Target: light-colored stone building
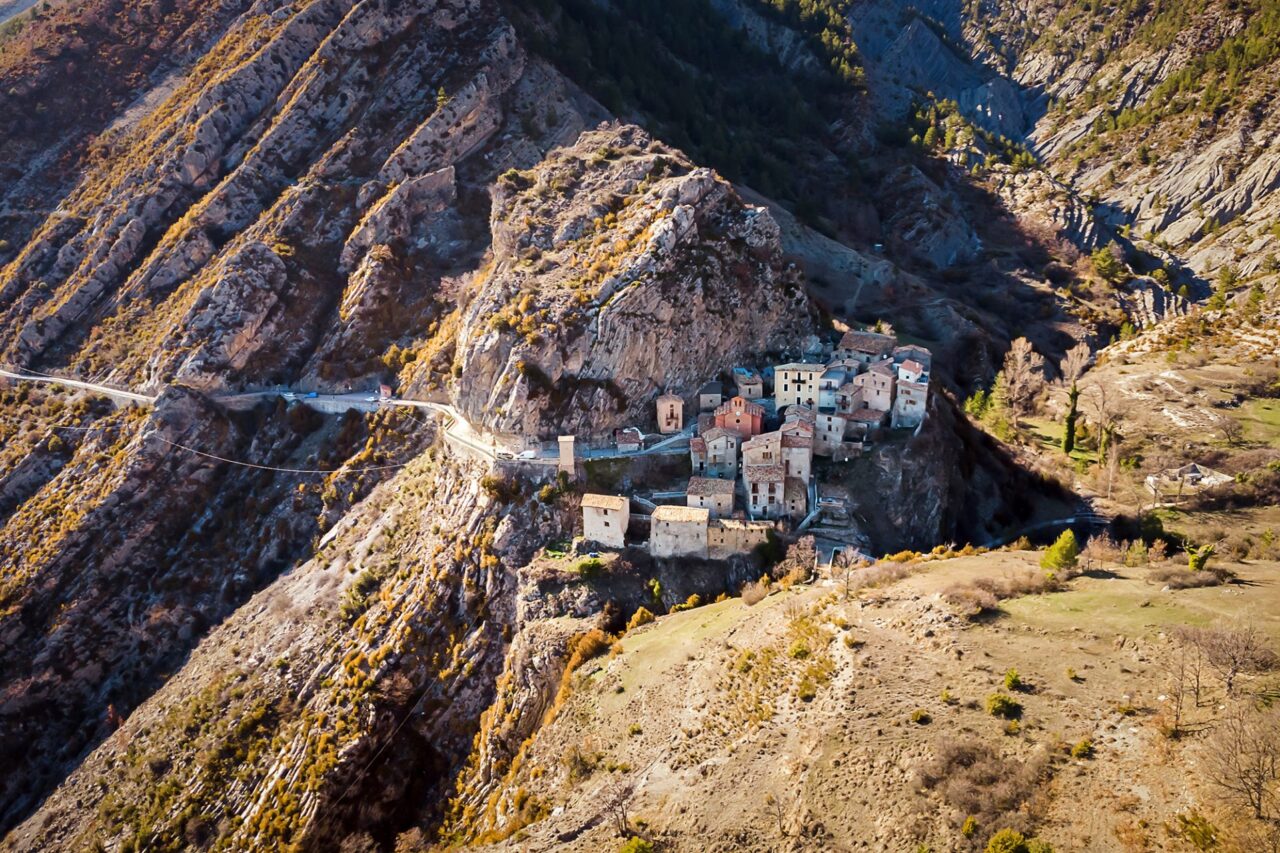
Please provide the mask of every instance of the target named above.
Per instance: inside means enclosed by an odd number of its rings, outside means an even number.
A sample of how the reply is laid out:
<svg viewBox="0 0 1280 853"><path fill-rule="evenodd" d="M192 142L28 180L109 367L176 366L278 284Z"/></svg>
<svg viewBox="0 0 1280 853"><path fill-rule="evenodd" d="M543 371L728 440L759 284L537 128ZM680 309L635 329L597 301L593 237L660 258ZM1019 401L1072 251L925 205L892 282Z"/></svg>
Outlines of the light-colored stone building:
<svg viewBox="0 0 1280 853"><path fill-rule="evenodd" d="M758 465L781 465L781 433L777 431L758 435L743 442L741 446L741 458L743 466Z"/></svg>
<svg viewBox="0 0 1280 853"><path fill-rule="evenodd" d="M763 379L759 371L753 368L745 367L734 367L732 373L733 379L736 386L736 395L749 400L757 400L764 397L764 386Z"/></svg>
<svg viewBox="0 0 1280 853"><path fill-rule="evenodd" d="M658 427L661 434L668 435L678 433L683 429L683 413L684 403L681 397L671 394L663 394L657 398L656 404L657 410Z"/></svg>
<svg viewBox="0 0 1280 853"><path fill-rule="evenodd" d="M815 426L813 452L817 456L830 457L834 455L844 441L847 419L834 409L823 409L818 412Z"/></svg>
<svg viewBox="0 0 1280 853"><path fill-rule="evenodd" d="M711 516L706 508L668 505L658 507L653 513L651 521L650 554L655 557L664 558L684 556L706 558L708 554L708 524Z"/></svg>
<svg viewBox="0 0 1280 853"><path fill-rule="evenodd" d="M862 400L865 407L879 412L887 413L892 410L896 377L892 362L876 362L865 372L856 376L853 383L863 391Z"/></svg>
<svg viewBox="0 0 1280 853"><path fill-rule="evenodd" d="M811 477L814 442L814 437L812 431L797 433L783 432L780 443L784 477L797 478L807 483Z"/></svg>
<svg viewBox="0 0 1280 853"><path fill-rule="evenodd" d="M928 397L928 382L916 382L900 379L896 386L896 396L893 407L891 424L893 428L914 428L924 420Z"/></svg>
<svg viewBox="0 0 1280 853"><path fill-rule="evenodd" d="M783 505L785 478L783 466L776 462L771 464L744 464L743 475L747 498L747 511L753 519L765 518L770 519L779 518L783 513Z"/></svg>
<svg viewBox="0 0 1280 853"><path fill-rule="evenodd" d="M617 449L621 452L637 452L643 448L643 435L639 429L634 427L628 427L615 431L615 441Z"/></svg>
<svg viewBox="0 0 1280 853"><path fill-rule="evenodd" d="M735 432L717 427L707 431L702 437L705 443L707 459L704 476L725 479L736 479L738 471L738 460L741 437Z"/></svg>
<svg viewBox="0 0 1280 853"><path fill-rule="evenodd" d="M692 477L688 484L686 502L689 507L707 508L712 518L726 518L732 516L734 508L734 498L735 484L734 480L702 477Z"/></svg>
<svg viewBox="0 0 1280 853"><path fill-rule="evenodd" d="M834 351L834 358L838 360L851 359L865 365L891 358L897 343L896 336L864 331L850 331L844 335Z"/></svg>
<svg viewBox="0 0 1280 853"><path fill-rule="evenodd" d="M585 494L582 500L583 526L583 535L585 540L614 548L625 548L625 536L629 522L629 500L622 496L594 494Z"/></svg>
<svg viewBox="0 0 1280 853"><path fill-rule="evenodd" d="M819 379L826 369L824 365L817 364L791 363L776 367L774 373L774 394L777 411L781 411L785 408L798 403L811 406L816 405L819 397Z"/></svg>
<svg viewBox="0 0 1280 853"><path fill-rule="evenodd" d="M753 521L733 519L711 519L708 526L708 555L714 559L725 559L737 554L748 553L755 548L768 542L770 531L775 530L775 525L768 521Z"/></svg>

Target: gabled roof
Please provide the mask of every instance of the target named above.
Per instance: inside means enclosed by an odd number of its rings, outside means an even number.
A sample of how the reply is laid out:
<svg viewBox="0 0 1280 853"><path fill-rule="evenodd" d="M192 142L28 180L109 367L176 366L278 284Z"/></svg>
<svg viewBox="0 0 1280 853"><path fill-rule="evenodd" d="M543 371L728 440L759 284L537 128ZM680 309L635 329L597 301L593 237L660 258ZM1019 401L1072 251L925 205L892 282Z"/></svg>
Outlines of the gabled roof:
<svg viewBox="0 0 1280 853"><path fill-rule="evenodd" d="M715 415L727 415L739 411L749 415L764 417L764 407L741 396L734 396L729 400L722 403L715 411Z"/></svg>
<svg viewBox="0 0 1280 853"><path fill-rule="evenodd" d="M784 370L798 372L821 373L827 368L823 364L803 363L789 363L776 366L775 372Z"/></svg>
<svg viewBox="0 0 1280 853"><path fill-rule="evenodd" d="M721 383L717 381L709 381L702 386L699 390L700 395L714 394L719 395L723 393L723 387Z"/></svg>
<svg viewBox="0 0 1280 853"><path fill-rule="evenodd" d="M660 403L667 402L683 403L683 399L677 395L668 393L659 396L656 401Z"/></svg>
<svg viewBox="0 0 1280 853"><path fill-rule="evenodd" d="M621 511L629 508L629 502L626 497L611 495L592 494L588 493L583 496L582 505L585 509L587 507L605 509L609 509Z"/></svg>
<svg viewBox="0 0 1280 853"><path fill-rule="evenodd" d="M882 361L871 365L868 369L868 373L874 373L889 376L894 376L894 367L892 363L887 361Z"/></svg>
<svg viewBox="0 0 1280 853"><path fill-rule="evenodd" d="M687 495L694 496L732 495L734 491L734 481L725 479L700 477L691 477L687 489Z"/></svg>
<svg viewBox="0 0 1280 853"><path fill-rule="evenodd" d="M858 409L849 414L849 419L855 422L866 423L879 423L883 421L886 413L868 409Z"/></svg>
<svg viewBox="0 0 1280 853"><path fill-rule="evenodd" d="M705 442L709 442L727 438L736 443L739 438L739 434L731 430L718 427L713 427L702 434L702 438Z"/></svg>
<svg viewBox="0 0 1280 853"><path fill-rule="evenodd" d="M913 359L909 359L902 362L899 369L920 374L926 373L927 371L926 367L918 361Z"/></svg>
<svg viewBox="0 0 1280 853"><path fill-rule="evenodd" d="M896 337L865 331L850 331L843 336L839 345L839 349L876 355L889 355L893 350L896 344Z"/></svg>
<svg viewBox="0 0 1280 853"><path fill-rule="evenodd" d="M744 441L741 447L744 453L751 450L772 445L780 445L781 436L780 432L775 431L773 432L761 433Z"/></svg>
<svg viewBox="0 0 1280 853"><path fill-rule="evenodd" d="M708 508L671 505L663 505L656 508L652 515L652 521L660 522L700 523L705 525L709 519L709 512Z"/></svg>

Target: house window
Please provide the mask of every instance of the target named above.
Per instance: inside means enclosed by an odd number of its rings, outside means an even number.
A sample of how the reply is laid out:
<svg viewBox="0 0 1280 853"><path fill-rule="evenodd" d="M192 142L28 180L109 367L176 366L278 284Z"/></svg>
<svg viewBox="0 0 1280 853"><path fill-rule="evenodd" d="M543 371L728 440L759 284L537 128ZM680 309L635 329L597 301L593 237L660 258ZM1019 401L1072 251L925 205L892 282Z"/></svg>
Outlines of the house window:
<svg viewBox="0 0 1280 853"><path fill-rule="evenodd" d="M604 521L602 525L606 528L612 527L609 521Z"/></svg>

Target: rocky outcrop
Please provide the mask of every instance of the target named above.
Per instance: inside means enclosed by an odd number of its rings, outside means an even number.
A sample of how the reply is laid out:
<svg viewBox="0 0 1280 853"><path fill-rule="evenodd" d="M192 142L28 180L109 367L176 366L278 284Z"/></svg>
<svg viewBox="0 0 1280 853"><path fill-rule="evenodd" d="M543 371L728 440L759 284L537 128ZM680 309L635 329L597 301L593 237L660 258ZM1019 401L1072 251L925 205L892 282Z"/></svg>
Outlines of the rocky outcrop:
<svg viewBox="0 0 1280 853"><path fill-rule="evenodd" d="M666 389L689 392L740 357L774 348L807 317L797 282L781 261L778 228L766 210L745 206L726 183L655 142L637 128L624 126L591 132L532 172L504 175L494 197L492 270L479 282L459 339L460 379L454 391L460 410L496 430L540 437L575 431L604 430L652 418L651 401Z"/></svg>
<svg viewBox="0 0 1280 853"><path fill-rule="evenodd" d="M885 178L880 187L880 200L887 210L893 211L885 223L886 242L892 245L902 254L919 260L937 269L943 269L972 260L980 250L981 243L966 219L956 199L913 166L905 166Z"/></svg>

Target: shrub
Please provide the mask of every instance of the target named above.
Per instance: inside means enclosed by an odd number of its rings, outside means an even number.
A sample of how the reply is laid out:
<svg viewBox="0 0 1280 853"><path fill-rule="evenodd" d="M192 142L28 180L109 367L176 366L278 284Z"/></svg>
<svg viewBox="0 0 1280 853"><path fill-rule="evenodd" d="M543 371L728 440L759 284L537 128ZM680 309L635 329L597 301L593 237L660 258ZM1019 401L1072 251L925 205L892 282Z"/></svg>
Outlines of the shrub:
<svg viewBox="0 0 1280 853"><path fill-rule="evenodd" d="M1022 679L1016 669L1010 668L1005 674L1003 681L1004 686L1006 690L1014 691L1022 689L1023 685Z"/></svg>
<svg viewBox="0 0 1280 853"><path fill-rule="evenodd" d="M575 670L588 660L602 654L609 649L612 644L612 638L598 627L592 629L571 639L569 646L571 650L569 661L566 667L566 672L571 672Z"/></svg>
<svg viewBox="0 0 1280 853"><path fill-rule="evenodd" d="M753 605L764 599L768 593L767 587L758 582L751 582L743 586L742 591L742 598L745 604L749 606Z"/></svg>
<svg viewBox="0 0 1280 853"><path fill-rule="evenodd" d="M652 843L642 838L633 836L625 841L618 849L618 853L653 853L654 847Z"/></svg>
<svg viewBox="0 0 1280 853"><path fill-rule="evenodd" d="M1094 747L1091 739L1086 738L1080 741L1073 746L1070 753L1072 757L1078 759L1091 758L1094 754Z"/></svg>
<svg viewBox="0 0 1280 853"><path fill-rule="evenodd" d="M961 828L961 832L964 837L969 838L976 834L977 826L977 820L971 815L965 818Z"/></svg>
<svg viewBox="0 0 1280 853"><path fill-rule="evenodd" d="M1148 581L1166 586L1174 590L1217 586L1225 583L1235 576L1230 571L1216 567L1212 569L1197 571L1192 571L1175 566L1149 570L1147 574Z"/></svg>
<svg viewBox="0 0 1280 853"><path fill-rule="evenodd" d="M673 606L669 611L673 613L694 609L702 605L701 595L693 594L688 597L684 603Z"/></svg>
<svg viewBox="0 0 1280 853"><path fill-rule="evenodd" d="M629 631L646 624L653 622L656 619L653 613L643 606L641 606L635 612L627 623L626 628Z"/></svg>
<svg viewBox="0 0 1280 853"><path fill-rule="evenodd" d="M926 725L932 722L931 716L925 709L917 709L911 713L911 721L916 724L921 725Z"/></svg>
<svg viewBox="0 0 1280 853"><path fill-rule="evenodd" d="M1040 565L1046 570L1057 571L1074 568L1077 563L1080 550L1074 532L1069 529L1062 533L1054 543L1043 554Z"/></svg>
<svg viewBox="0 0 1280 853"><path fill-rule="evenodd" d="M643 732L641 725L637 723L634 723L629 726L628 731L629 735L634 737L639 735Z"/></svg>
<svg viewBox="0 0 1280 853"><path fill-rule="evenodd" d="M1000 693L995 693L988 696L985 703L986 711L991 715L1015 720L1021 716L1023 709L1021 704L1006 694Z"/></svg>

